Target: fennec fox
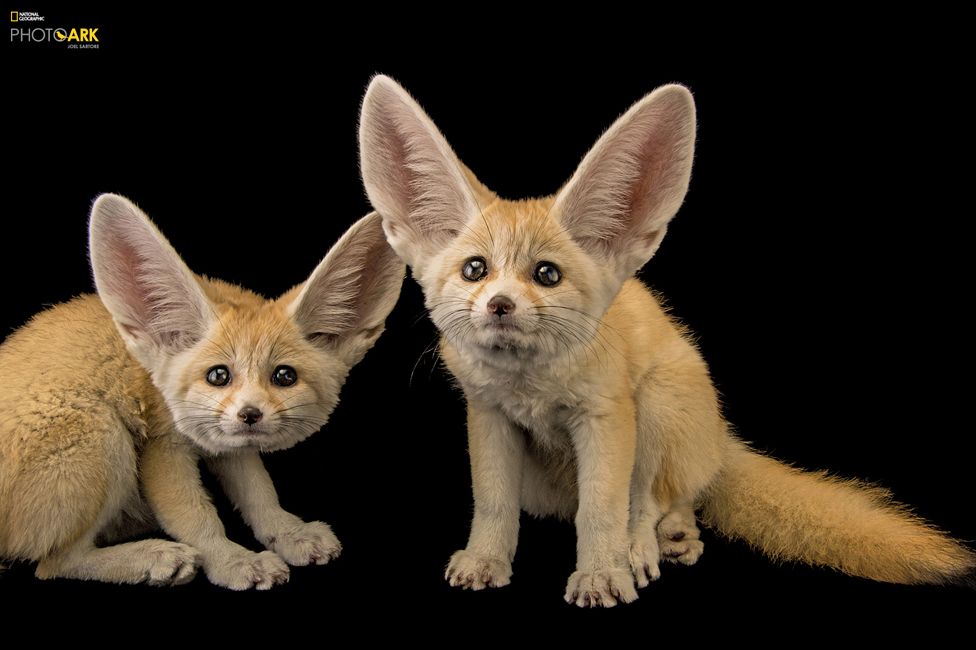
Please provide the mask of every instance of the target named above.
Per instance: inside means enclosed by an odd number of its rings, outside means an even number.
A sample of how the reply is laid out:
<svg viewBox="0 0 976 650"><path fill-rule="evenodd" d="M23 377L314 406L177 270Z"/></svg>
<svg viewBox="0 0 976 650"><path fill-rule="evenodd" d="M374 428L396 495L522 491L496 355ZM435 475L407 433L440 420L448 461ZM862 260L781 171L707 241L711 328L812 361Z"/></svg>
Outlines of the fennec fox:
<svg viewBox="0 0 976 650"><path fill-rule="evenodd" d="M270 301L237 286L194 275L147 217L124 197L106 194L95 200L90 221L90 255L98 295L84 295L40 313L0 345L0 558L35 561L38 578L66 577L120 583L180 584L190 580L200 565L212 583L236 590L267 589L288 579L290 565L324 564L340 552L340 544L326 523L304 521L282 509L258 453L288 448L320 429L336 405L345 376L375 342L398 296L405 269L387 244L375 212L353 225L303 284ZM255 553L227 539L220 519L201 483L197 460L205 459L267 552ZM160 527L177 541L158 539L116 543L124 538Z"/></svg>
<svg viewBox="0 0 976 650"><path fill-rule="evenodd" d="M634 274L656 251L688 188L695 140L695 108L690 92L679 84L661 87L634 104L598 141L555 197L515 201L502 199L484 187L460 161L422 108L394 81L380 75L373 80L363 101L360 129L362 173L368 196L382 218L387 238L423 288L429 313L441 334L441 357L465 393L475 508L467 548L452 555L445 574L451 585L475 589L509 584L521 512L576 518L577 566L568 581L564 599L580 606L608 606L636 599L638 588L658 578L660 559L691 565L703 554L694 509L702 507L703 521L728 535L743 538L772 557L829 566L850 574L895 583L940 583L955 580L974 568L974 554L891 502L884 490L794 469L750 450L729 433L705 364L687 332L671 318Z"/></svg>

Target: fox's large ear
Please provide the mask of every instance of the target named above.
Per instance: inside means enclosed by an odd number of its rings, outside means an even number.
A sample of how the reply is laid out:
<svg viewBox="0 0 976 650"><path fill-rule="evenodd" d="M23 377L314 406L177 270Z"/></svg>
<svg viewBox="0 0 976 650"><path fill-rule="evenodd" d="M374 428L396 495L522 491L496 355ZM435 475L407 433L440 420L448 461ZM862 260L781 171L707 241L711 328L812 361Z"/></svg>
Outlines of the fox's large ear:
<svg viewBox="0 0 976 650"><path fill-rule="evenodd" d="M405 267L385 239L380 216L374 212L355 223L336 243L294 297L290 292L281 298L290 302L288 312L305 335L316 344L336 350L349 367L355 365L372 346L383 331L385 320L396 303L405 274Z"/></svg>
<svg viewBox="0 0 976 650"><path fill-rule="evenodd" d="M196 278L169 243L144 213L125 197L104 193L93 203L89 227L91 264L98 294L115 321L129 348L141 362L151 368L162 354L177 352L197 342L206 333L212 317L212 308Z"/></svg>
<svg viewBox="0 0 976 650"><path fill-rule="evenodd" d="M479 201L485 201L490 192L474 179L474 185L468 182L470 171L462 165L441 133L419 105L392 79L381 75L373 78L363 100L359 131L361 173L370 202L382 216L384 229L392 246L404 261L418 272L426 258L456 236L468 221L479 214Z"/></svg>
<svg viewBox="0 0 976 650"><path fill-rule="evenodd" d="M553 212L577 243L587 251L606 260L622 278L632 275L653 255L663 238L667 224L681 205L689 184L695 141L695 106L690 92L681 85L667 85L657 89L639 101L614 123L589 151L571 179L558 194Z"/></svg>

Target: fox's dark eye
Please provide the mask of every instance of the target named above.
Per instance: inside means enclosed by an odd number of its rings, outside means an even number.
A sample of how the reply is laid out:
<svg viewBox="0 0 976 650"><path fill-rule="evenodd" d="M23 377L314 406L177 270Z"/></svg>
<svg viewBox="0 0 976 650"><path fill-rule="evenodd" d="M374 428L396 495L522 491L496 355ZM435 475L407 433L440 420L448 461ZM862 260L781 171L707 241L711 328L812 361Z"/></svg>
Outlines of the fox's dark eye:
<svg viewBox="0 0 976 650"><path fill-rule="evenodd" d="M462 269L462 276L467 280L473 282L483 279L487 273L487 263L482 257L475 257L466 261Z"/></svg>
<svg viewBox="0 0 976 650"><path fill-rule="evenodd" d="M297 373L292 367L283 365L275 368L272 374L271 381L276 385L283 387L287 387L293 385L297 380Z"/></svg>
<svg viewBox="0 0 976 650"><path fill-rule="evenodd" d="M560 282L561 278L561 274L558 268L550 262L543 261L538 264L534 273L534 278L540 285L548 287L554 286Z"/></svg>
<svg viewBox="0 0 976 650"><path fill-rule="evenodd" d="M226 366L221 365L210 368L207 373L206 379L209 384L219 387L225 386L230 383L231 377L229 369Z"/></svg>

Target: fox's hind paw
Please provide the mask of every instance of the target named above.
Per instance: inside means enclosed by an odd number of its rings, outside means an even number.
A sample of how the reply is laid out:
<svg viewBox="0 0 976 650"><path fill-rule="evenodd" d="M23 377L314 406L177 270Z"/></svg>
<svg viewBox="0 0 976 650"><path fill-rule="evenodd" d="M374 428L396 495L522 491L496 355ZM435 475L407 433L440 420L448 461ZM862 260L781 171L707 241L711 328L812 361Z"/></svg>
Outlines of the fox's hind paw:
<svg viewBox="0 0 976 650"><path fill-rule="evenodd" d="M680 563L689 566L695 564L702 555L704 546L700 539L700 531L693 519L689 521L688 517L679 512L671 512L663 518L658 527L658 539L660 550L660 557L664 560L674 563Z"/></svg>

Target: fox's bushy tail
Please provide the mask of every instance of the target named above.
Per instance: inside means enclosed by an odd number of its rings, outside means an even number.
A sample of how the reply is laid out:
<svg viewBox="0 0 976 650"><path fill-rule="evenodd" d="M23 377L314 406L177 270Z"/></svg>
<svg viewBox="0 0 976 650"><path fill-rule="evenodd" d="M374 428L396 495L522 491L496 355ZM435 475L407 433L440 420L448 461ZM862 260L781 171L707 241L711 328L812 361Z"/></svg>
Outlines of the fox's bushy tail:
<svg viewBox="0 0 976 650"><path fill-rule="evenodd" d="M910 584L971 583L976 569L976 554L911 513L906 507L893 501L888 491L852 480L839 479L826 474L798 470L741 446L735 448L724 470L707 496L704 506L704 522L731 537L743 539L775 560L791 560L832 567L845 573L884 582Z"/></svg>

